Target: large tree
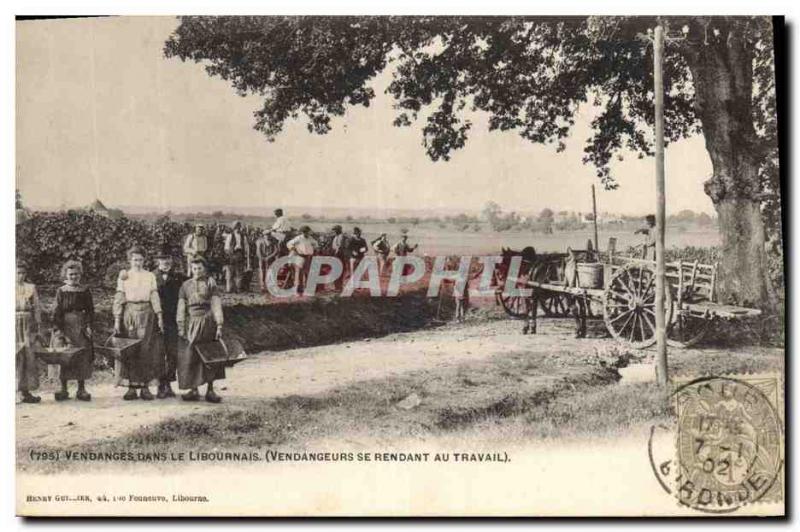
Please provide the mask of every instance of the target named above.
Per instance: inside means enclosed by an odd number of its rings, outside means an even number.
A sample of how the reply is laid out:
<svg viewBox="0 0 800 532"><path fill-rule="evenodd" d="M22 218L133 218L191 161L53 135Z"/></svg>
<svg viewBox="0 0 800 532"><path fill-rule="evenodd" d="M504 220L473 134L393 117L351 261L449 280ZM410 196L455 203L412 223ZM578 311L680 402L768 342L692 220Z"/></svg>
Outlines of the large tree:
<svg viewBox="0 0 800 532"><path fill-rule="evenodd" d="M490 130L514 130L531 142L554 144L561 151L580 107L587 103L600 107L583 155L586 163L594 165L605 187L617 187L608 165L626 149L643 156L653 155L653 95L652 44L647 36L658 20L645 17L585 17L563 18L501 17L185 17L165 45L165 56L204 63L209 74L229 81L238 93L263 96L263 107L255 112L255 127L273 141L289 119L305 119L310 132L327 133L332 127L331 117L344 115L347 105L368 106L375 96L370 80L389 67L393 75L387 91L395 100L397 127L422 120L422 144L432 160L446 160L467 142L473 112L487 112ZM704 188L718 212L722 244L720 296L725 300L769 306L774 297L767 276L763 203L778 193L774 186L777 150L771 19L746 17L664 17L669 37L665 55L665 111L667 143L702 133L714 169Z"/></svg>

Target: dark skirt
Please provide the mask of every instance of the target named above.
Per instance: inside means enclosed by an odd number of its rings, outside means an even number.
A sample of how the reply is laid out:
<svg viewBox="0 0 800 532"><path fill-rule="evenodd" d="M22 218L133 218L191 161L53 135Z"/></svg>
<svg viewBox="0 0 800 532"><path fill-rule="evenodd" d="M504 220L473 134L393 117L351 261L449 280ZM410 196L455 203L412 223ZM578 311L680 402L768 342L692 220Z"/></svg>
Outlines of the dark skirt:
<svg viewBox="0 0 800 532"><path fill-rule="evenodd" d="M64 317L63 332L72 346L84 348L82 352L73 357L69 364L62 365L60 369L60 380L86 380L92 378L94 356L93 343L86 335L85 330L88 324L87 313L82 311L76 311L74 312L65 312Z"/></svg>
<svg viewBox="0 0 800 532"><path fill-rule="evenodd" d="M115 363L115 371L118 386L141 387L147 387L159 378L164 370L163 342L161 336L157 330L157 323L156 316L149 302L137 302L135 303L126 303L123 314L122 327L123 337L142 340L137 355L129 358L123 362L118 359Z"/></svg>
<svg viewBox="0 0 800 532"><path fill-rule="evenodd" d="M178 355L178 383L180 389L187 389L196 388L206 383L216 380L225 379L225 367L217 364L211 368L205 366L195 348L196 344L215 340L217 325L210 310L203 312L191 311L187 327L187 340L182 342Z"/></svg>
<svg viewBox="0 0 800 532"><path fill-rule="evenodd" d="M163 336L164 348L164 362L162 372L160 378L160 382L172 382L176 381L177 362L177 356L179 340L177 324L165 319L165 328Z"/></svg>
<svg viewBox="0 0 800 532"><path fill-rule="evenodd" d="M16 371L17 391L23 392L36 390L39 386L39 365L31 345L32 339L35 333L34 329L34 322L32 312L16 312Z"/></svg>

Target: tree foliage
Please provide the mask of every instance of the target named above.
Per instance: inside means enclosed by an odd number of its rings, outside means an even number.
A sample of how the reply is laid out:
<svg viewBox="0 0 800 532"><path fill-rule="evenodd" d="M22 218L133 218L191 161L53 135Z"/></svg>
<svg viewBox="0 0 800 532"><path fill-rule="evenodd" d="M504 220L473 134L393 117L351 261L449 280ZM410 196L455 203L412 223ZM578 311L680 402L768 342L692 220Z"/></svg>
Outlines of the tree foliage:
<svg viewBox="0 0 800 532"><path fill-rule="evenodd" d="M781 253L780 209L772 20L767 17L414 17L184 17L165 45L164 55L204 64L209 74L229 81L240 95L255 94L263 98L263 107L255 112L255 127L273 141L289 120L303 120L311 133L326 134L348 106L369 106L375 95L373 79L386 70L392 77L386 91L393 99L396 114L392 124L403 127L420 121L423 147L431 160L447 160L467 143L477 114L486 114L489 130L514 131L527 140L563 150L580 111L591 109L591 133L584 146L584 162L593 165L606 188L617 188L610 164L630 151L640 157L653 155L654 143L652 29L659 23L666 27L667 42L664 54L665 139L667 143L702 133L714 172L703 187L717 209L724 243L720 289L727 299L772 306L766 281L765 232L774 254Z"/></svg>
<svg viewBox="0 0 800 532"><path fill-rule="evenodd" d="M616 187L608 165L626 148L642 156L652 154L652 46L647 36L657 21L651 17L586 17L564 18L498 17L182 17L178 28L165 44L165 56L204 63L209 74L229 81L239 94L256 94L263 97L263 107L255 112L255 127L273 141L289 119L305 118L309 132L328 133L333 117L344 115L347 105L369 106L375 94L369 82L391 64L392 80L386 91L394 98L397 114L393 124L403 127L422 119L423 144L431 160L447 159L466 144L472 124L469 112L480 111L488 113L490 130L516 130L524 139L563 148L579 107L585 102L600 107L585 147L585 161L594 164L607 187ZM764 18L672 18L664 19L672 33L665 55L665 112L667 141L673 141L701 131L694 104L694 92L688 60L701 47L724 45L734 34L741 37L757 62L755 86L757 91L754 119L767 142L775 120L771 57L772 45L771 20Z"/></svg>

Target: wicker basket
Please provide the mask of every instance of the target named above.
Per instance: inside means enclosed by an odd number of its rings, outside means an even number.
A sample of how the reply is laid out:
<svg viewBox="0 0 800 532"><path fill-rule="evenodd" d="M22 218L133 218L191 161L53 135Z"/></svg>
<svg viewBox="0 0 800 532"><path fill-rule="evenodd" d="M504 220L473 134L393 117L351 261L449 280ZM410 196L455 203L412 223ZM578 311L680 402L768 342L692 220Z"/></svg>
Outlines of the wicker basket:
<svg viewBox="0 0 800 532"><path fill-rule="evenodd" d="M95 346L95 350L101 353L122 361L138 355L140 346L142 339L134 339L119 337L112 335L107 340L103 346Z"/></svg>
<svg viewBox="0 0 800 532"><path fill-rule="evenodd" d="M247 355L240 342L232 338L229 338L216 341L207 342L196 344L195 347L201 359L206 366L225 365L223 366L230 367L246 359Z"/></svg>
<svg viewBox="0 0 800 532"><path fill-rule="evenodd" d="M76 355L82 352L86 348L72 346L67 343L66 339L57 339L55 334L51 335L49 346L42 346L39 342L34 342L31 347L36 358L42 362L47 364L58 365L64 365L69 364Z"/></svg>
<svg viewBox="0 0 800 532"><path fill-rule="evenodd" d="M603 277L604 267L602 263L578 263L577 266L578 286L582 288L602 288L603 284Z"/></svg>
<svg viewBox="0 0 800 532"><path fill-rule="evenodd" d="M69 364L76 355L84 351L85 348L81 347L66 346L60 347L50 347L34 345L32 348L37 359L46 364L61 365Z"/></svg>

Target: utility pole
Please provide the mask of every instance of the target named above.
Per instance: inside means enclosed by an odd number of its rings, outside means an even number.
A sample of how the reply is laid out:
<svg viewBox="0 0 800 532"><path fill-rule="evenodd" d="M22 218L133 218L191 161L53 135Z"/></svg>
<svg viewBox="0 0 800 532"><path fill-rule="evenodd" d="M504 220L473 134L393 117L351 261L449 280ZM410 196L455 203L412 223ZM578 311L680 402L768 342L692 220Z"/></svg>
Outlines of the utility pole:
<svg viewBox="0 0 800 532"><path fill-rule="evenodd" d="M595 251L599 253L598 229L597 210L595 189L595 185L593 183L591 186L592 193L593 213L594 235L594 239Z"/></svg>
<svg viewBox="0 0 800 532"><path fill-rule="evenodd" d="M664 28L660 23L655 27L654 38L654 80L655 128L656 193L657 204L656 213L656 294L655 299L657 352L656 363L656 379L658 384L664 386L669 382L668 372L665 313L665 267L664 250L665 228L665 178L664 155L664 117L663 113L664 101L663 62L664 36Z"/></svg>

